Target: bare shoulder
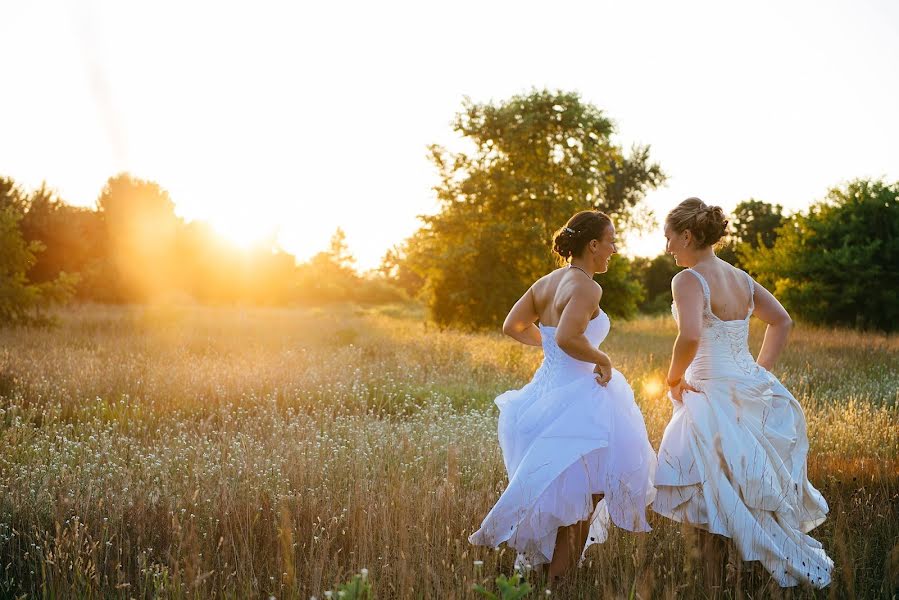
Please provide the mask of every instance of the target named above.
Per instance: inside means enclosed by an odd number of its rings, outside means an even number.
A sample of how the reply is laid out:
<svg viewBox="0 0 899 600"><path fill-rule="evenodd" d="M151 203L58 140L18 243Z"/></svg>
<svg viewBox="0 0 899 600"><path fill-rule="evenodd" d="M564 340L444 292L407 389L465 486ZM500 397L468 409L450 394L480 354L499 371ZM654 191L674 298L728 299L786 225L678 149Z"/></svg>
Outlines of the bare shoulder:
<svg viewBox="0 0 899 600"><path fill-rule="evenodd" d="M672 291L687 292L695 290L701 292L701 284L696 276L687 273L688 269L685 269L675 274L672 279L671 284Z"/></svg>
<svg viewBox="0 0 899 600"><path fill-rule="evenodd" d="M537 279L531 286L530 289L534 291L539 291L547 287L552 284L555 275L558 271L553 271L546 274Z"/></svg>
<svg viewBox="0 0 899 600"><path fill-rule="evenodd" d="M724 269L729 272L740 277L746 277L747 273L743 270L727 262L720 258L716 257L717 261L719 267Z"/></svg>
<svg viewBox="0 0 899 600"><path fill-rule="evenodd" d="M574 284L574 289L576 293L589 300L594 301L598 304L602 296L603 291L600 285L593 280L583 277L577 279Z"/></svg>
<svg viewBox="0 0 899 600"><path fill-rule="evenodd" d="M737 275L741 278L752 282L753 288L759 285L755 280L755 278L750 274L746 271L738 267L732 266Z"/></svg>

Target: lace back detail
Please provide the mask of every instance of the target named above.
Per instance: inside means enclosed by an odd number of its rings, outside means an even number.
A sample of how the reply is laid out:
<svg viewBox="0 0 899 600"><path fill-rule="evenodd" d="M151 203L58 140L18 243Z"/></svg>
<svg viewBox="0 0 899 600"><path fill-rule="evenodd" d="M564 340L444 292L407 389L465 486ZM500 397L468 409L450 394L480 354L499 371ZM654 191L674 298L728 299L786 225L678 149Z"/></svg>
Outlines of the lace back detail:
<svg viewBox="0 0 899 600"><path fill-rule="evenodd" d="M561 349L555 339L553 334L544 330L543 335L543 345L544 358L543 362L547 369L555 369L560 363L564 362L568 359L568 355Z"/></svg>
<svg viewBox="0 0 899 600"><path fill-rule="evenodd" d="M702 286L704 298L703 317L703 333L696 356L687 370L688 379L697 378L701 379L725 372L747 374L754 372L756 366L748 346L749 320L754 308L754 297L750 297L748 313L743 319L723 320L712 312L710 300L710 289L706 280L699 272L686 268L698 279ZM750 291L754 293L754 282L749 275L742 271ZM677 319L676 308L673 312Z"/></svg>

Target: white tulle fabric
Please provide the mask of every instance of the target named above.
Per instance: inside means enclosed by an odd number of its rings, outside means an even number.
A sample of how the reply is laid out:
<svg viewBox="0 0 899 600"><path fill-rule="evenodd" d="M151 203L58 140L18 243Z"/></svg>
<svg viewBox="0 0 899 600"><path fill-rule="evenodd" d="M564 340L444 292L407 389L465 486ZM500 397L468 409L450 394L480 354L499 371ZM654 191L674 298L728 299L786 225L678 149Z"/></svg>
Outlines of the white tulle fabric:
<svg viewBox="0 0 899 600"><path fill-rule="evenodd" d="M673 400L674 411L660 445L655 483L658 492L653 507L658 514L731 538L743 559L760 561L782 587L792 586L802 582L821 588L829 583L833 564L818 541L805 534L825 520L828 507L823 497L807 479L808 441L804 414L797 401L773 375L755 362L748 348L749 312L743 320L723 321L711 312L709 285L697 271L687 270L699 279L704 292L703 328L697 353L684 378L700 392L684 392L682 404ZM750 291L755 287L750 275L744 273Z"/></svg>
<svg viewBox="0 0 899 600"><path fill-rule="evenodd" d="M593 364L574 359L560 349L555 340L555 328L540 325L544 358L531 382L520 389L506 392L494 400L500 409L498 437L509 479L507 487L478 530L469 537L470 543L495 547L505 541L519 552L517 566L537 565L551 561L558 528L591 518L591 527L585 548L605 540L610 522L630 531L649 531L645 510L655 494L652 484L656 458L648 439L642 415L636 406L631 388L619 371L614 371L610 382L604 387L596 383ZM589 322L585 335L597 347L609 332L610 322L604 312ZM592 510L592 494L604 494L604 499Z"/></svg>

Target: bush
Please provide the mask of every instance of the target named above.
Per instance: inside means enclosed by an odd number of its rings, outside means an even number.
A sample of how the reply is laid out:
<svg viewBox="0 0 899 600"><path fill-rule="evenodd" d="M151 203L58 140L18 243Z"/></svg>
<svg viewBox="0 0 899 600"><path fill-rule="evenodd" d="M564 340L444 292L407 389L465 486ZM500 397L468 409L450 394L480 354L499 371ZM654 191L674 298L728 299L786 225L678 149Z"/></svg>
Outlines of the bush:
<svg viewBox="0 0 899 600"><path fill-rule="evenodd" d="M889 185L882 181L856 180L842 187L832 188L825 200L812 206L806 214L796 215L778 230L777 240L770 249L762 245L755 249L745 245L739 248L741 264L780 299L790 312L808 322L899 331L899 182Z"/></svg>

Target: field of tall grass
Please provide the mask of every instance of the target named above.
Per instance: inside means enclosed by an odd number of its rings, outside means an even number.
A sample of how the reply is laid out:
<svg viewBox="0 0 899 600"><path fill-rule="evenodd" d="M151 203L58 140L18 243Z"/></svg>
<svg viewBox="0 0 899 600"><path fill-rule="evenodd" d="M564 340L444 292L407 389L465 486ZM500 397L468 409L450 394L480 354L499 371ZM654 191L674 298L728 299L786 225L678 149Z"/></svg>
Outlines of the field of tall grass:
<svg viewBox="0 0 899 600"><path fill-rule="evenodd" d="M540 352L497 335L438 331L411 308L325 310L110 307L85 306L60 312L58 328L0 330L0 597L131 597L318 598L363 570L378 598L474 598L474 583L495 591L495 576L512 573L514 552L470 547L467 541L506 484L496 437L495 395L527 381L540 361ZM653 514L651 534L615 532L606 544L591 548L586 565L550 591L555 597L723 598L802 597L894 597L899 587L899 337L798 326L776 373L806 409L811 445L809 476L831 505L829 519L813 533L837 564L830 589L780 591L762 570L723 553L710 571L690 532ZM672 409L661 388L675 329L669 318L616 321L605 347L632 385L656 448ZM533 597L545 595L545 583L528 573ZM757 350L763 330L755 324L752 341Z"/></svg>

